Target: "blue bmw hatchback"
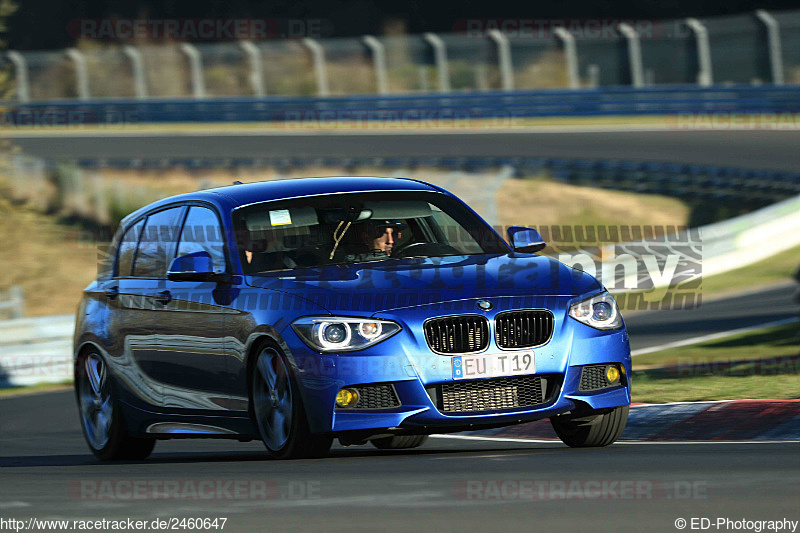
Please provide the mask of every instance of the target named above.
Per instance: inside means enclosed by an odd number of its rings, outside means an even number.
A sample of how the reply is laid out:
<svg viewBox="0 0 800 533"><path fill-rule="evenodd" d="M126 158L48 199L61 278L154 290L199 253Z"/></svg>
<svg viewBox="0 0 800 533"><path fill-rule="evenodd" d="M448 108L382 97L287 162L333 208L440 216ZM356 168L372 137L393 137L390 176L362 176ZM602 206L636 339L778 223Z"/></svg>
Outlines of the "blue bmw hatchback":
<svg viewBox="0 0 800 533"><path fill-rule="evenodd" d="M631 360L627 335L617 304L595 278L536 253L546 247L537 231L520 227L508 228L508 243L456 196L438 187L415 180L384 178L311 178L230 186L167 198L136 211L123 220L98 277L85 290L79 309L75 337L75 389L85 438L97 458L113 460L148 457L158 439L179 438L260 439L277 459L326 455L336 437L344 446L371 443L384 450L421 446L430 434L489 428L549 418L558 436L569 446L606 446L621 436L629 413Z"/></svg>

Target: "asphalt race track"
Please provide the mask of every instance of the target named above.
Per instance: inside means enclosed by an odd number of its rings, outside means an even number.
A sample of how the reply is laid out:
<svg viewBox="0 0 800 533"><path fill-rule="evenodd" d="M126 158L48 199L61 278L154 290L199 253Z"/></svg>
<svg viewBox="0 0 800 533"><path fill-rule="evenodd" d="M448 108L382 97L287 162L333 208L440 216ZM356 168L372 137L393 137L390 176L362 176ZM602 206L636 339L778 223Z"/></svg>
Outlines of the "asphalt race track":
<svg viewBox="0 0 800 533"><path fill-rule="evenodd" d="M418 451L385 452L366 446L333 449L330 458L282 462L270 460L259 442L173 440L159 443L148 461L112 464L95 461L84 442L72 391L0 399L0 518L125 519L228 518L224 531L510 531L566 530L571 531L676 531L677 519L728 517L733 520L800 520L800 442L692 443L619 443L604 449L570 449L556 442L466 439L453 436L432 438ZM100 135L36 135L15 140L26 153L48 157L235 157L360 155L447 156L489 155L642 159L796 171L800 166L800 132L739 131L663 132L524 133L520 134L336 135L293 135L187 135L108 137ZM771 322L795 315L797 306L791 300L794 288L787 285L761 290L752 294L708 301L696 310L625 313L633 350L707 334ZM153 491L165 492L168 485L197 490L204 484L215 487L210 495L182 498L153 498ZM131 486L146 487L137 497Z"/></svg>
<svg viewBox="0 0 800 533"><path fill-rule="evenodd" d="M4 518L145 519L180 517L229 518L225 531L320 531L465 531L533 531L567 527L571 531L674 531L677 518L706 517L757 520L799 519L800 469L800 443L684 444L619 444L603 449L570 449L558 443L491 441L433 438L419 450L383 453L369 446L334 448L330 458L281 462L267 459L260 444L216 441L170 441L158 443L154 455L147 461L118 464L99 463L90 455L82 438L72 392L60 392L0 400L0 513ZM193 486L199 496L182 500L149 498L148 486L166 493L167 482L177 483L183 493ZM251 491L246 487L266 487L269 491ZM236 494L234 481L246 488ZM134 496L133 484L141 488L140 496Z"/></svg>
<svg viewBox="0 0 800 533"><path fill-rule="evenodd" d="M473 131L457 133L379 132L361 134L288 131L257 132L246 134L214 134L215 125L209 125L209 133L166 133L160 135L132 133L123 135L99 132L43 133L8 135L25 153L50 158L152 158L321 157L330 156L353 157L384 156L423 157L493 156L644 160L788 171L795 172L800 168L800 131L721 131L695 130L667 131L573 130L506 133Z"/></svg>
<svg viewBox="0 0 800 533"><path fill-rule="evenodd" d="M228 518L227 531L401 530L412 526L443 531L558 528L568 524L570 530L633 531L675 531L674 520L706 517L757 520L800 519L800 442L690 443L619 443L604 449L570 449L560 443L447 437L433 437L421 449L401 452L381 452L370 446L347 447L335 446L329 458L283 462L270 460L259 442L211 441L161 441L148 461L112 464L96 462L83 441L72 391L0 399L0 516L17 518L82 519ZM626 318L634 349L785 318L795 313L790 286L778 286L747 295L713 300L694 310L635 313ZM189 497L181 500L163 497L170 484ZM133 485L143 492L134 498Z"/></svg>
<svg viewBox="0 0 800 533"><path fill-rule="evenodd" d="M792 300L798 284L787 283L744 294L738 294L702 302L697 309L680 309L659 311L623 313L630 340L632 350L647 348L677 341L779 321L797 316L797 303Z"/></svg>

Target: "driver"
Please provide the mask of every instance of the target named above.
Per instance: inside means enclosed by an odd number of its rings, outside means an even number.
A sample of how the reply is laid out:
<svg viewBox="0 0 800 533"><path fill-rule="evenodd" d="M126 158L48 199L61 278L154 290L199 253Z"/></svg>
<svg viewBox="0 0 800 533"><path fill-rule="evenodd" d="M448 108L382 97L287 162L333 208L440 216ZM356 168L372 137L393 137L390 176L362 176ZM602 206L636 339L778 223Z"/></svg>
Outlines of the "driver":
<svg viewBox="0 0 800 533"><path fill-rule="evenodd" d="M354 224L348 233L346 239L350 241L347 246L346 261L376 260L391 256L394 246L402 236L402 231L408 226L399 220L369 220L362 223Z"/></svg>
<svg viewBox="0 0 800 533"><path fill-rule="evenodd" d="M398 221L387 221L379 222L379 223L373 226L372 242L368 243L372 252L383 252L387 255L391 255L394 243L402 237L402 224Z"/></svg>

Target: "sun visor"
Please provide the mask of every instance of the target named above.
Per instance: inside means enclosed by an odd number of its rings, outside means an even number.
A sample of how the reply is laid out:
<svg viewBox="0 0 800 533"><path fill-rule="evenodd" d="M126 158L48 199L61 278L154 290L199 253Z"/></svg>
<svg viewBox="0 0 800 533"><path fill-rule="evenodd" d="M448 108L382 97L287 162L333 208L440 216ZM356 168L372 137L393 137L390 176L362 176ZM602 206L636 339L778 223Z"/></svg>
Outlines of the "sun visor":
<svg viewBox="0 0 800 533"><path fill-rule="evenodd" d="M313 226L319 224L317 213L313 207L291 207L286 209L274 209L261 211L249 214L246 220L247 229L251 231L286 228L295 228Z"/></svg>
<svg viewBox="0 0 800 533"><path fill-rule="evenodd" d="M422 218L431 216L432 212L429 203L422 201L378 201L376 202L365 202L363 208L361 219L365 218L363 215L364 211L371 211L369 218L373 220L380 219L399 219Z"/></svg>

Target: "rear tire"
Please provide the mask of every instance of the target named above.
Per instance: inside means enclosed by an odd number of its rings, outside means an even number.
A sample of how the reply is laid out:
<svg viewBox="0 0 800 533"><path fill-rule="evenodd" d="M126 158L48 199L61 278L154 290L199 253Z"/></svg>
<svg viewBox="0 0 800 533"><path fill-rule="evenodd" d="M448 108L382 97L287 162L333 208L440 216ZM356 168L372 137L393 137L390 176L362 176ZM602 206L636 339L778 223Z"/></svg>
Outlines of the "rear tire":
<svg viewBox="0 0 800 533"><path fill-rule="evenodd" d="M277 459L313 458L327 456L334 438L328 436L311 434L305 410L296 380L289 370L289 366L284 355L270 344L263 344L256 353L256 359L251 372L251 416L270 455Z"/></svg>
<svg viewBox="0 0 800 533"><path fill-rule="evenodd" d="M145 460L151 453L155 445L155 439L134 437L128 432L111 371L100 354L94 350L80 355L77 360L75 371L75 388L81 420L81 426L88 445L96 457L103 461L128 460Z"/></svg>
<svg viewBox="0 0 800 533"><path fill-rule="evenodd" d="M566 444L571 447L600 447L607 446L613 443L622 435L628 418L629 407L628 405L615 408L608 412L591 416L572 417L567 415L550 418L551 423L558 437Z"/></svg>
<svg viewBox="0 0 800 533"><path fill-rule="evenodd" d="M384 450L389 450L410 449L422 446L428 439L428 435L408 435L404 436L393 436L370 440L371 442L376 448Z"/></svg>

